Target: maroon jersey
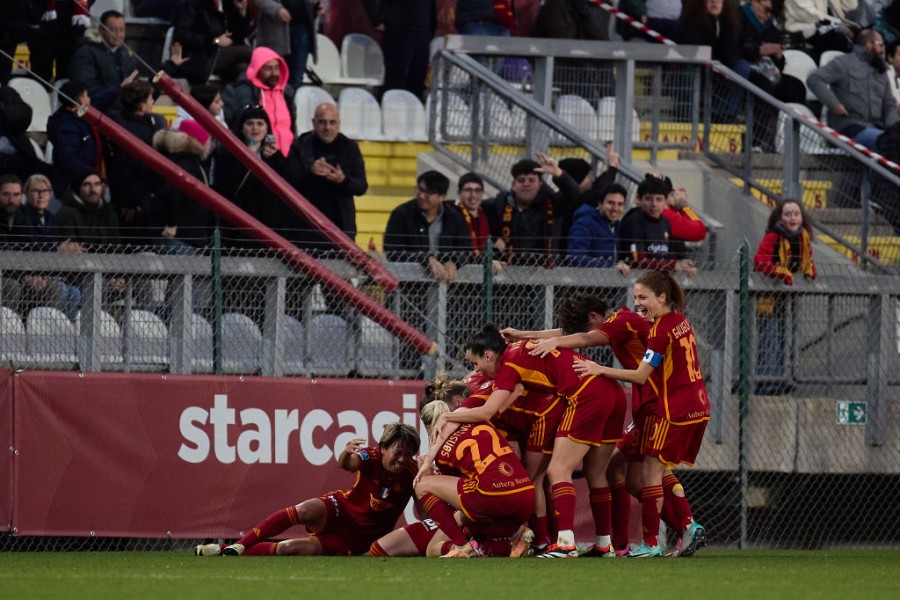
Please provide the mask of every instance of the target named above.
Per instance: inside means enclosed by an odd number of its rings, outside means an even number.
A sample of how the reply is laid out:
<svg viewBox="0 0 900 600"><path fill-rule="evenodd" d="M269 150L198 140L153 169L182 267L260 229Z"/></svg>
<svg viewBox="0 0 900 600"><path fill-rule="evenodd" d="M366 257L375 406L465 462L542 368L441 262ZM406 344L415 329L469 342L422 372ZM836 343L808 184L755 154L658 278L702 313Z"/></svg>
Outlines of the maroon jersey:
<svg viewBox="0 0 900 600"><path fill-rule="evenodd" d="M683 314L673 311L658 318L651 328L648 340L648 347L643 360L654 367L651 377L658 391L659 404L657 413L671 423L681 425L710 420L710 406L698 357L694 332Z"/></svg>
<svg viewBox="0 0 900 600"><path fill-rule="evenodd" d="M533 482L505 439L495 428L486 423L467 423L462 425L443 442L435 459L435 463L442 473L449 475L459 475L471 481L471 485L483 494L490 495L510 494L533 488Z"/></svg>
<svg viewBox="0 0 900 600"><path fill-rule="evenodd" d="M500 357L500 366L495 374L495 389L513 391L518 382L531 389L547 393L570 397L578 393L592 378L579 375L573 368L575 359L589 360L583 355L567 349L557 349L542 357L532 356L528 353L536 345L530 341L518 341L508 345Z"/></svg>
<svg viewBox="0 0 900 600"><path fill-rule="evenodd" d="M466 384L469 390L469 397L479 398L483 400L487 399L493 390L493 379L477 371L473 371L462 378L462 383ZM473 406L481 406L484 402L479 403Z"/></svg>
<svg viewBox="0 0 900 600"><path fill-rule="evenodd" d="M633 370L638 368L647 347L647 339L651 325L641 316L628 308L621 308L600 325L597 330L605 334L609 340L610 348L615 356L625 369ZM649 380L642 386L632 385L632 414L636 414L642 405L655 399L657 394L653 380Z"/></svg>
<svg viewBox="0 0 900 600"><path fill-rule="evenodd" d="M413 481L419 468L415 462L410 462L402 473L395 475L385 470L382 463L382 450L377 446L357 451L361 462L354 485L350 490L335 492L342 497L344 510L349 517L362 529L384 529L385 533L391 530L408 503L413 493Z"/></svg>

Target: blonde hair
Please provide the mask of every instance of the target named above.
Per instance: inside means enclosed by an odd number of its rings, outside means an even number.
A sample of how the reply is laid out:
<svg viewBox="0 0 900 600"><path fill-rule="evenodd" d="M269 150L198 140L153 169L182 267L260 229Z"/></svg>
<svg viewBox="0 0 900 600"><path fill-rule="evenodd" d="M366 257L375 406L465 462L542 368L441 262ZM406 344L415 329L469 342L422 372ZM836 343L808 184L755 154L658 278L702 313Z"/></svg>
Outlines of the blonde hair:
<svg viewBox="0 0 900 600"><path fill-rule="evenodd" d="M467 385L460 381L451 379L448 373L444 372L439 372L434 381L426 384L425 393L420 404L420 411L424 410L425 406L434 401L442 401L448 404L456 397L461 396L464 398L469 396L470 391Z"/></svg>
<svg viewBox="0 0 900 600"><path fill-rule="evenodd" d="M422 420L426 427L431 427L440 415L451 411L446 401L440 400L435 400L428 403L421 409L420 414Z"/></svg>

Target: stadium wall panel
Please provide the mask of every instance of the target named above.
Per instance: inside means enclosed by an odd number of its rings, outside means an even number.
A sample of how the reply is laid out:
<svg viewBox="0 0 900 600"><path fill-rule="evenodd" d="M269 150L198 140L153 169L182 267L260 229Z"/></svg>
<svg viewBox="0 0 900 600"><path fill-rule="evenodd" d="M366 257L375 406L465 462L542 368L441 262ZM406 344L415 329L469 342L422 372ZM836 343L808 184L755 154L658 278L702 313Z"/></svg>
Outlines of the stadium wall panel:
<svg viewBox="0 0 900 600"><path fill-rule="evenodd" d="M0 369L0 451L2 451L2 458L0 458L0 532L10 531L12 524L12 505L11 501L14 452L14 444L12 435L13 411L13 375L10 369Z"/></svg>

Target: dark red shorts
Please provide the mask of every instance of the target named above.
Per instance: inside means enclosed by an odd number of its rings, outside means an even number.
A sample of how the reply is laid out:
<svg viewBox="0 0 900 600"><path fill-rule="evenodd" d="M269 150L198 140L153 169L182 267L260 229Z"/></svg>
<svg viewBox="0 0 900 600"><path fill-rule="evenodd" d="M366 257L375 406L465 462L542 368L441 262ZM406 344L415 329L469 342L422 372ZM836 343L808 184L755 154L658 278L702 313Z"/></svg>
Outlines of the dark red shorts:
<svg viewBox="0 0 900 600"><path fill-rule="evenodd" d="M702 443L708 421L702 421L695 423L683 425L672 424L663 417L656 416L649 440L649 445L646 452L646 456L657 456L660 461L668 465L675 466L683 463L693 466Z"/></svg>
<svg viewBox="0 0 900 600"><path fill-rule="evenodd" d="M557 430L556 437L566 437L576 442L599 446L603 443L617 443L622 437L624 420L627 409L627 404L624 391L619 383L605 377L594 377L572 396L566 399L567 405Z"/></svg>
<svg viewBox="0 0 900 600"><path fill-rule="evenodd" d="M403 528L409 536L416 548L420 556L425 557L428 545L439 530L439 528L435 522L430 519L424 519L423 521L407 525Z"/></svg>
<svg viewBox="0 0 900 600"><path fill-rule="evenodd" d="M656 400L640 405L632 421L625 430L623 439L618 442L617 447L629 461L642 461L647 451L656 417Z"/></svg>
<svg viewBox="0 0 900 600"><path fill-rule="evenodd" d="M479 489L477 480L460 477L457 484L457 488L461 508L466 517L471 521L476 522L483 520L488 520L496 524L508 525L512 530L506 535L512 535L521 523L527 520L534 511L535 505L535 492L533 486L499 494L488 494Z"/></svg>
<svg viewBox="0 0 900 600"><path fill-rule="evenodd" d="M323 555L332 556L348 556L364 554L368 552L372 543L393 529L393 524L389 527L370 528L358 525L353 519L349 517L344 509L341 497L335 494L328 494L318 497L326 506L326 523L324 529L319 532L314 532L307 529L309 535L318 539L321 544Z"/></svg>

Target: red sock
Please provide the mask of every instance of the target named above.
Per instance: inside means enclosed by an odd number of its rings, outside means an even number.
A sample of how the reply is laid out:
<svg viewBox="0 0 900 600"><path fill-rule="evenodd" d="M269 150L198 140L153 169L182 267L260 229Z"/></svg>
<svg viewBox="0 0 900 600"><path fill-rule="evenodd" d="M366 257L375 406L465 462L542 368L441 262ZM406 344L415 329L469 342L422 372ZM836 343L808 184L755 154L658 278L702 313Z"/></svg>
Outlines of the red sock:
<svg viewBox="0 0 900 600"><path fill-rule="evenodd" d="M687 528L693 520L692 512L688 501L679 480L671 473L667 473L662 480L664 495L663 517L669 526L680 532ZM677 495L675 492L680 489L682 495ZM671 511L667 511L666 506L671 506ZM668 518L666 518L666 513L670 513Z"/></svg>
<svg viewBox="0 0 900 600"><path fill-rule="evenodd" d="M431 518L437 523L440 528L451 540L454 545L461 546L465 545L468 540L456 522L453 515L453 509L446 503L433 494L427 493L420 498L421 504Z"/></svg>
<svg viewBox="0 0 900 600"><path fill-rule="evenodd" d="M274 556L276 553L277 543L273 542L259 542L250 547L246 548L242 555L243 556Z"/></svg>
<svg viewBox="0 0 900 600"><path fill-rule="evenodd" d="M609 487L602 487L600 488L589 488L589 500L592 514L595 525L595 535L600 536L609 536L612 532L612 495Z"/></svg>
<svg viewBox="0 0 900 600"><path fill-rule="evenodd" d="M389 557L388 553L383 549L377 541L376 541L371 544L369 551L369 555L372 557Z"/></svg>
<svg viewBox="0 0 900 600"><path fill-rule="evenodd" d="M550 540L548 526L548 519L547 515L539 517L533 515L529 522L529 524L534 534L534 545L539 547L546 546Z"/></svg>
<svg viewBox="0 0 900 600"><path fill-rule="evenodd" d="M237 542L245 546L245 551L264 540L275 536L279 534L293 526L298 524L299 519L296 507L291 506L274 513L268 517L261 523L255 527Z"/></svg>
<svg viewBox="0 0 900 600"><path fill-rule="evenodd" d="M629 542L629 529L631 513L631 496L627 491L624 482L614 485L612 493L612 515L613 531L612 536L614 547L620 549L627 547Z"/></svg>
<svg viewBox="0 0 900 600"><path fill-rule="evenodd" d="M557 531L574 530L574 522L576 503L576 492L573 484L569 482L563 482L552 485L551 497L557 524Z"/></svg>
<svg viewBox="0 0 900 600"><path fill-rule="evenodd" d="M642 488L642 515L643 535L644 543L648 546L657 546L660 521L660 508L658 504L658 500L663 498L663 492L661 484L660 486L650 486Z"/></svg>
<svg viewBox="0 0 900 600"><path fill-rule="evenodd" d="M441 546L440 551L441 556L445 555L446 554L452 549L453 544L454 543L449 541L447 542L443 542Z"/></svg>

